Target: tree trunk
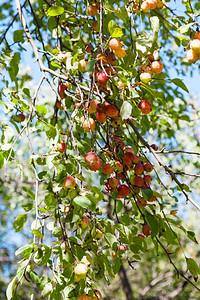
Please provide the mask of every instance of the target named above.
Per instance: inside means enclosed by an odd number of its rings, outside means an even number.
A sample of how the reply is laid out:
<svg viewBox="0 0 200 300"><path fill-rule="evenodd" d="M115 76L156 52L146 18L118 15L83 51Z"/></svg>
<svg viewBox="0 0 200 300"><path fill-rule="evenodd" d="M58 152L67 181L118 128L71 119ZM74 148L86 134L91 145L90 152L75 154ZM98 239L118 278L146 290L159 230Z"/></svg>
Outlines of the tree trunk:
<svg viewBox="0 0 200 300"><path fill-rule="evenodd" d="M128 279L126 274L126 270L124 268L122 264L119 271L119 274L120 278L123 288L124 292L126 296L126 299L129 300L134 300L131 287Z"/></svg>

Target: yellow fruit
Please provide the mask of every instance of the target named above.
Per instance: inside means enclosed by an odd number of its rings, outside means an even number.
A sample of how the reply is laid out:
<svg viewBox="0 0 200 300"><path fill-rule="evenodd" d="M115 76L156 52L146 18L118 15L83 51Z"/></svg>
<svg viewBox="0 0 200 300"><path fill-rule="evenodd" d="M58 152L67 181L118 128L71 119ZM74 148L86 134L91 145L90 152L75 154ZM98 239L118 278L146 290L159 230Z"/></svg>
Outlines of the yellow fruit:
<svg viewBox="0 0 200 300"><path fill-rule="evenodd" d="M190 43L190 47L194 52L199 53L200 53L200 40L199 39L195 39Z"/></svg>
<svg viewBox="0 0 200 300"><path fill-rule="evenodd" d="M151 74L148 72L144 72L140 74L140 80L145 83L149 83L147 82L151 81Z"/></svg>
<svg viewBox="0 0 200 300"><path fill-rule="evenodd" d="M196 52L195 52L191 49L189 50L188 50L187 54L187 58L190 63L194 63L199 59L200 55Z"/></svg>
<svg viewBox="0 0 200 300"><path fill-rule="evenodd" d="M126 53L125 49L124 48L120 48L117 50L113 50L114 54L119 58L121 58L125 57Z"/></svg>

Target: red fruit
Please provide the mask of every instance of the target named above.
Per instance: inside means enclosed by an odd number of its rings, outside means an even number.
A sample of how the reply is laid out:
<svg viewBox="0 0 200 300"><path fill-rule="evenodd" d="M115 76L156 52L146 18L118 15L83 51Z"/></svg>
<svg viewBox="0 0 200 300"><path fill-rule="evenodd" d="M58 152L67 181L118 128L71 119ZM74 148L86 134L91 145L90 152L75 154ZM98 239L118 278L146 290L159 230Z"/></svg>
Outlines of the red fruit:
<svg viewBox="0 0 200 300"><path fill-rule="evenodd" d="M85 118L85 121L83 116L81 119L83 128L88 132L91 130L92 132L95 128L95 123L94 119L90 118L87 120Z"/></svg>
<svg viewBox="0 0 200 300"><path fill-rule="evenodd" d="M134 159L134 154L130 152L125 152L123 155L122 159L124 164L128 166L129 165L131 165Z"/></svg>
<svg viewBox="0 0 200 300"><path fill-rule="evenodd" d="M112 38L109 43L109 47L113 50L119 50L121 48L122 44L117 38Z"/></svg>
<svg viewBox="0 0 200 300"><path fill-rule="evenodd" d="M120 251L124 251L128 250L128 249L127 245L122 245L122 244L118 246L118 250Z"/></svg>
<svg viewBox="0 0 200 300"><path fill-rule="evenodd" d="M95 171L99 170L101 167L101 160L98 158L96 163L94 165L90 165L88 166L90 170Z"/></svg>
<svg viewBox="0 0 200 300"><path fill-rule="evenodd" d="M96 110L97 104L100 103L96 100L92 100L91 102L86 102L85 104L85 108L88 109L88 113L91 114L95 112Z"/></svg>
<svg viewBox="0 0 200 300"><path fill-rule="evenodd" d="M108 79L108 78L105 72L100 72L102 73L97 73L96 77L97 77L98 82L103 85L105 85L107 83Z"/></svg>
<svg viewBox="0 0 200 300"><path fill-rule="evenodd" d="M102 53L100 54L98 54L97 57L99 63L101 64L101 62L104 66L105 65L107 64L107 60L104 54Z"/></svg>
<svg viewBox="0 0 200 300"><path fill-rule="evenodd" d="M101 112L105 112L105 105L101 103L97 103L96 107L96 111L100 113Z"/></svg>
<svg viewBox="0 0 200 300"><path fill-rule="evenodd" d="M135 165L134 172L136 175L140 175L143 174L144 170L143 164L139 163Z"/></svg>
<svg viewBox="0 0 200 300"><path fill-rule="evenodd" d="M137 201L137 203L138 207L143 208L147 205L147 201L142 197L140 197Z"/></svg>
<svg viewBox="0 0 200 300"><path fill-rule="evenodd" d="M115 66L116 66L117 60L114 54L109 54L107 57L107 59L110 64L110 65Z"/></svg>
<svg viewBox="0 0 200 300"><path fill-rule="evenodd" d="M108 181L109 184L111 188L116 188L119 184L120 183L118 179L114 177L113 178L109 178Z"/></svg>
<svg viewBox="0 0 200 300"><path fill-rule="evenodd" d="M102 168L102 172L107 175L111 175L114 171L110 165L111 164L107 163L105 164L104 164Z"/></svg>
<svg viewBox="0 0 200 300"><path fill-rule="evenodd" d="M153 170L153 166L149 163L148 162L144 163L144 168L146 172L151 172Z"/></svg>
<svg viewBox="0 0 200 300"><path fill-rule="evenodd" d="M149 236L151 233L150 232L150 228L148 224L144 224L146 225L143 225L143 227L142 231L145 236Z"/></svg>
<svg viewBox="0 0 200 300"><path fill-rule="evenodd" d="M149 114L150 112L152 107L151 103L147 100L143 100L139 102L138 107L141 111L143 114Z"/></svg>
<svg viewBox="0 0 200 300"><path fill-rule="evenodd" d="M99 123L105 123L106 121L106 114L103 112L97 112L96 114L96 118Z"/></svg>
<svg viewBox="0 0 200 300"><path fill-rule="evenodd" d="M145 175L144 177L144 181L147 185L148 184L152 181L152 179L150 175Z"/></svg>
<svg viewBox="0 0 200 300"><path fill-rule="evenodd" d="M68 176L64 179L63 186L64 189L73 189L75 187L76 183L76 181L74 177L69 175L70 176Z"/></svg>
<svg viewBox="0 0 200 300"><path fill-rule="evenodd" d="M140 159L140 157L136 155L134 155L133 160L134 165L135 164L139 163Z"/></svg>
<svg viewBox="0 0 200 300"><path fill-rule="evenodd" d="M57 101L57 103L56 104L58 109L63 110L65 109L63 107L61 101Z"/></svg>
<svg viewBox="0 0 200 300"><path fill-rule="evenodd" d="M152 72L157 74L162 72L163 68L163 64L161 62L157 61L153 61L150 66L152 71Z"/></svg>
<svg viewBox="0 0 200 300"><path fill-rule="evenodd" d="M138 187L142 187L144 183L144 181L142 177L140 176L136 176L135 178L134 176L133 183L134 185Z"/></svg>
<svg viewBox="0 0 200 300"><path fill-rule="evenodd" d="M158 150L158 146L156 144L152 144L151 147L151 149L152 147L154 151L157 151Z"/></svg>
<svg viewBox="0 0 200 300"><path fill-rule="evenodd" d="M123 166L121 162L119 161L115 161L115 167L118 173L121 173L123 170Z"/></svg>
<svg viewBox="0 0 200 300"><path fill-rule="evenodd" d="M127 185L124 184L120 185L117 189L118 194L117 198L125 197L128 196L128 195L130 191L129 187Z"/></svg>
<svg viewBox="0 0 200 300"><path fill-rule="evenodd" d="M97 30L98 22L96 20L94 21L93 22L92 27L96 32Z"/></svg>
<svg viewBox="0 0 200 300"><path fill-rule="evenodd" d="M106 116L110 117L114 117L118 116L118 112L115 106L110 104L107 102L105 102L105 112Z"/></svg>
<svg viewBox="0 0 200 300"><path fill-rule="evenodd" d="M92 299L88 296L86 295L82 295L80 296L79 296L78 300L90 300Z"/></svg>
<svg viewBox="0 0 200 300"><path fill-rule="evenodd" d="M57 146L58 151L64 153L65 151L66 145L62 140Z"/></svg>
<svg viewBox="0 0 200 300"><path fill-rule="evenodd" d="M139 234L136 236L143 238L141 239L145 240L145 236L141 234Z"/></svg>
<svg viewBox="0 0 200 300"><path fill-rule="evenodd" d="M95 16L97 15L98 11L97 7L93 5L90 5L87 9L87 14L94 17Z"/></svg>
<svg viewBox="0 0 200 300"><path fill-rule="evenodd" d="M150 189L150 188L145 182L141 187L141 189Z"/></svg>
<svg viewBox="0 0 200 300"><path fill-rule="evenodd" d="M68 85L64 83L60 83L62 84L59 84L59 89L58 93L61 99L63 99L67 96L65 94L65 90L69 89L68 88Z"/></svg>
<svg viewBox="0 0 200 300"><path fill-rule="evenodd" d="M98 159L97 155L95 154L97 153L91 152L90 152L86 154L84 158L87 165L90 166L95 165L97 163Z"/></svg>
<svg viewBox="0 0 200 300"><path fill-rule="evenodd" d="M86 44L85 49L85 50L87 53L91 53L92 48L91 44Z"/></svg>
<svg viewBox="0 0 200 300"><path fill-rule="evenodd" d="M124 150L124 152L130 152L134 154L134 150L130 147L126 147Z"/></svg>
<svg viewBox="0 0 200 300"><path fill-rule="evenodd" d="M154 194L151 199L147 201L151 202L155 201L157 198Z"/></svg>
<svg viewBox="0 0 200 300"><path fill-rule="evenodd" d="M24 114L21 113L17 116L19 117L19 121L22 122L26 119L25 118Z"/></svg>

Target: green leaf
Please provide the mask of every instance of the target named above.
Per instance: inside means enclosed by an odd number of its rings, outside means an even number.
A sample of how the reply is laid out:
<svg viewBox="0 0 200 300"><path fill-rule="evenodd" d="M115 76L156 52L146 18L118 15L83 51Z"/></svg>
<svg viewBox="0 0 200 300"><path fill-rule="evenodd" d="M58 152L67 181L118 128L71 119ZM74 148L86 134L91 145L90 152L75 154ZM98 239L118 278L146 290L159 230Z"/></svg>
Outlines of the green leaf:
<svg viewBox="0 0 200 300"><path fill-rule="evenodd" d="M146 199L147 197L147 200L150 200L153 196L153 191L149 189L142 189L143 197L144 195Z"/></svg>
<svg viewBox="0 0 200 300"><path fill-rule="evenodd" d="M11 300L13 295L13 292L16 280L17 280L17 279L16 275L9 284L6 291L7 300Z"/></svg>
<svg viewBox="0 0 200 300"><path fill-rule="evenodd" d="M108 232L104 234L104 237L106 241L110 246L112 249L113 244L117 242L116 236Z"/></svg>
<svg viewBox="0 0 200 300"><path fill-rule="evenodd" d="M51 250L52 252L51 248L45 245L44 245L40 248L39 248L35 255L34 259L35 263L39 266L46 264L49 259L51 255Z"/></svg>
<svg viewBox="0 0 200 300"><path fill-rule="evenodd" d="M22 205L23 209L27 212L30 211L33 207L33 203L29 203L31 202L27 203L26 203Z"/></svg>
<svg viewBox="0 0 200 300"><path fill-rule="evenodd" d="M123 36L123 32L121 28L119 27L115 27L117 28L114 28L111 34L112 37L115 38L122 37Z"/></svg>
<svg viewBox="0 0 200 300"><path fill-rule="evenodd" d="M159 225L157 219L156 220L155 216L151 215L150 213L146 212L146 218L147 222L149 225L151 229L151 237L154 238L158 233L159 229Z"/></svg>
<svg viewBox="0 0 200 300"><path fill-rule="evenodd" d="M35 199L35 195L34 194L31 190L24 186L23 185L22 189L25 193L29 195L33 200Z"/></svg>
<svg viewBox="0 0 200 300"><path fill-rule="evenodd" d="M190 27L191 26L195 24L194 22L187 24L180 27L179 27L178 31L182 34L187 32Z"/></svg>
<svg viewBox="0 0 200 300"><path fill-rule="evenodd" d="M13 37L14 43L20 42L24 42L24 38L23 37L24 31L22 30L18 30L14 31Z"/></svg>
<svg viewBox="0 0 200 300"><path fill-rule="evenodd" d="M3 167L4 163L4 156L2 152L0 152L0 169Z"/></svg>
<svg viewBox="0 0 200 300"><path fill-rule="evenodd" d="M87 72L92 72L95 64L97 60L95 59L93 60L92 60L87 63L85 68Z"/></svg>
<svg viewBox="0 0 200 300"><path fill-rule="evenodd" d="M25 224L27 220L27 215L25 214L21 214L23 215L19 215L15 220L13 224L13 227L16 232L18 232L22 230L24 226L24 224Z"/></svg>
<svg viewBox="0 0 200 300"><path fill-rule="evenodd" d="M120 110L120 114L123 120L126 119L128 119L130 116L132 112L132 106L128 101L124 101Z"/></svg>
<svg viewBox="0 0 200 300"><path fill-rule="evenodd" d="M43 115L46 115L47 114L47 110L45 106L41 105L36 105L36 108L39 113Z"/></svg>
<svg viewBox="0 0 200 300"><path fill-rule="evenodd" d="M194 277L195 278L197 278L200 273L200 270L196 262L191 258L186 258L187 268L189 271Z"/></svg>
<svg viewBox="0 0 200 300"><path fill-rule="evenodd" d="M173 79L170 81L176 85L181 88L188 93L189 93L189 92L186 86L181 79L177 78Z"/></svg>
<svg viewBox="0 0 200 300"><path fill-rule="evenodd" d="M29 244L30 245L26 245L19 248L15 253L16 257L17 256L21 253L25 251L23 250L32 249L33 249L33 246Z"/></svg>
<svg viewBox="0 0 200 300"><path fill-rule="evenodd" d="M52 284L50 282L48 283L44 286L44 288L42 292L42 297L47 297L51 292L53 288Z"/></svg>
<svg viewBox="0 0 200 300"><path fill-rule="evenodd" d="M54 237L58 237L62 236L62 230L60 226L55 226L53 229L52 234Z"/></svg>
<svg viewBox="0 0 200 300"><path fill-rule="evenodd" d="M78 205L82 207L82 208L86 208L90 206L91 205L91 201L85 196L78 196L74 198L73 202Z"/></svg>
<svg viewBox="0 0 200 300"><path fill-rule="evenodd" d="M50 17L52 16L56 16L60 15L64 13L64 8L60 6L54 6L50 7L47 11L47 12Z"/></svg>
<svg viewBox="0 0 200 300"><path fill-rule="evenodd" d="M121 266L121 262L120 258L116 257L117 258L114 258L113 264L112 268L113 266L113 271L116 275L119 271Z"/></svg>

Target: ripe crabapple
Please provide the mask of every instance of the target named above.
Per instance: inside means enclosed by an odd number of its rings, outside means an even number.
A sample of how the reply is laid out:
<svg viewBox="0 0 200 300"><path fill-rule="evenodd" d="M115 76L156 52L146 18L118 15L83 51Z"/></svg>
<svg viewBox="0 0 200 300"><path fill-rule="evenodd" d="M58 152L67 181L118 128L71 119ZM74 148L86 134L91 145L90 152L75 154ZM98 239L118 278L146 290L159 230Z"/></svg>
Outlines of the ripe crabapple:
<svg viewBox="0 0 200 300"><path fill-rule="evenodd" d="M138 107L140 109L143 114L149 114L151 111L152 106L150 102L147 100L143 100L139 102Z"/></svg>
<svg viewBox="0 0 200 300"><path fill-rule="evenodd" d="M150 228L148 224L144 224L146 225L143 225L142 231L145 236L149 236L151 233L150 232Z"/></svg>
<svg viewBox="0 0 200 300"><path fill-rule="evenodd" d="M101 167L101 160L98 158L96 163L93 165L88 166L90 170L95 171L99 170Z"/></svg>
<svg viewBox="0 0 200 300"><path fill-rule="evenodd" d="M104 54L102 53L100 54L98 54L97 57L99 63L101 64L101 62L104 66L105 65L107 64L107 60Z"/></svg>
<svg viewBox="0 0 200 300"><path fill-rule="evenodd" d="M144 163L144 168L146 172L151 172L153 170L153 166L148 162Z"/></svg>
<svg viewBox="0 0 200 300"><path fill-rule="evenodd" d="M158 146L156 144L152 144L151 147L151 149L152 147L154 151L157 151L158 150Z"/></svg>
<svg viewBox="0 0 200 300"><path fill-rule="evenodd" d="M58 151L64 153L66 148L66 145L62 140L57 146Z"/></svg>
<svg viewBox="0 0 200 300"><path fill-rule="evenodd" d="M96 114L96 118L99 123L105 123L106 121L106 114L103 112L97 112Z"/></svg>
<svg viewBox="0 0 200 300"><path fill-rule="evenodd" d="M104 85L105 84L107 83L108 79L108 78L105 72L104 71L100 73L99 74L98 72L96 76L99 83Z"/></svg>
<svg viewBox="0 0 200 300"><path fill-rule="evenodd" d="M113 55L115 54L108 54L107 59L110 64L110 65L115 66L116 66L117 60L115 56Z"/></svg>
<svg viewBox="0 0 200 300"><path fill-rule="evenodd" d="M130 191L129 187L127 185L123 184L119 186L118 186L117 190L118 194L117 198L125 197L128 196L128 195Z"/></svg>
<svg viewBox="0 0 200 300"><path fill-rule="evenodd" d="M110 117L114 117L118 116L118 112L115 106L110 104L107 102L105 102L105 112L106 116Z"/></svg>
<svg viewBox="0 0 200 300"><path fill-rule="evenodd" d="M141 10L145 13L146 13L150 10L150 6L148 2L146 1L144 1L141 5Z"/></svg>
<svg viewBox="0 0 200 300"><path fill-rule="evenodd" d="M152 181L152 179L150 175L145 175L144 177L144 181L147 185L148 184Z"/></svg>
<svg viewBox="0 0 200 300"><path fill-rule="evenodd" d="M78 227L84 229L86 229L88 225L89 221L87 217L83 215L81 219L78 221L77 226Z"/></svg>
<svg viewBox="0 0 200 300"><path fill-rule="evenodd" d="M133 184L138 187L142 187L142 186L144 183L144 179L140 176L135 176L133 180Z"/></svg>
<svg viewBox="0 0 200 300"><path fill-rule="evenodd" d="M126 53L126 50L124 48L120 48L116 50L113 50L114 54L119 58L121 58L125 57Z"/></svg>
<svg viewBox="0 0 200 300"><path fill-rule="evenodd" d="M140 175L143 174L144 170L144 168L143 164L139 163L135 165L134 172L136 175Z"/></svg>
<svg viewBox="0 0 200 300"><path fill-rule="evenodd" d="M199 39L200 41L200 31L199 31L195 33L194 38L195 39Z"/></svg>
<svg viewBox="0 0 200 300"><path fill-rule="evenodd" d="M70 176L68 176L64 179L63 186L64 189L73 189L76 185L76 181L74 177L69 175Z"/></svg>
<svg viewBox="0 0 200 300"><path fill-rule="evenodd" d="M92 5L90 5L87 9L87 14L94 17L95 16L98 14L98 10L96 6Z"/></svg>
<svg viewBox="0 0 200 300"><path fill-rule="evenodd" d="M84 119L84 117L81 117L81 120L83 128L88 132L91 130L92 132L95 128L95 123L94 119L90 118L87 119L89 120Z"/></svg>
<svg viewBox="0 0 200 300"><path fill-rule="evenodd" d="M83 59L80 61L79 60L78 67L79 72L83 73L86 72L86 66L88 62L87 60Z"/></svg>
<svg viewBox="0 0 200 300"><path fill-rule="evenodd" d="M92 152L88 152L84 157L85 161L88 166L91 166L96 164L98 160L98 158L96 154L97 153Z"/></svg>
<svg viewBox="0 0 200 300"><path fill-rule="evenodd" d="M110 179L109 177L108 182L111 188L116 188L119 184L120 182L118 181L120 180L114 177L111 178Z"/></svg>
<svg viewBox="0 0 200 300"><path fill-rule="evenodd" d="M156 8L157 4L157 0L146 0L146 1L149 5L150 6L150 10L152 10Z"/></svg>
<svg viewBox="0 0 200 300"><path fill-rule="evenodd" d="M121 48L122 44L117 38L112 38L109 43L109 47L113 50L119 50Z"/></svg>
<svg viewBox="0 0 200 300"><path fill-rule="evenodd" d="M157 61L153 61L150 66L152 71L152 72L157 74L162 72L163 68L163 64L161 62Z"/></svg>
<svg viewBox="0 0 200 300"><path fill-rule="evenodd" d="M114 171L110 164L109 163L105 163L102 167L102 172L107 175L111 175Z"/></svg>

